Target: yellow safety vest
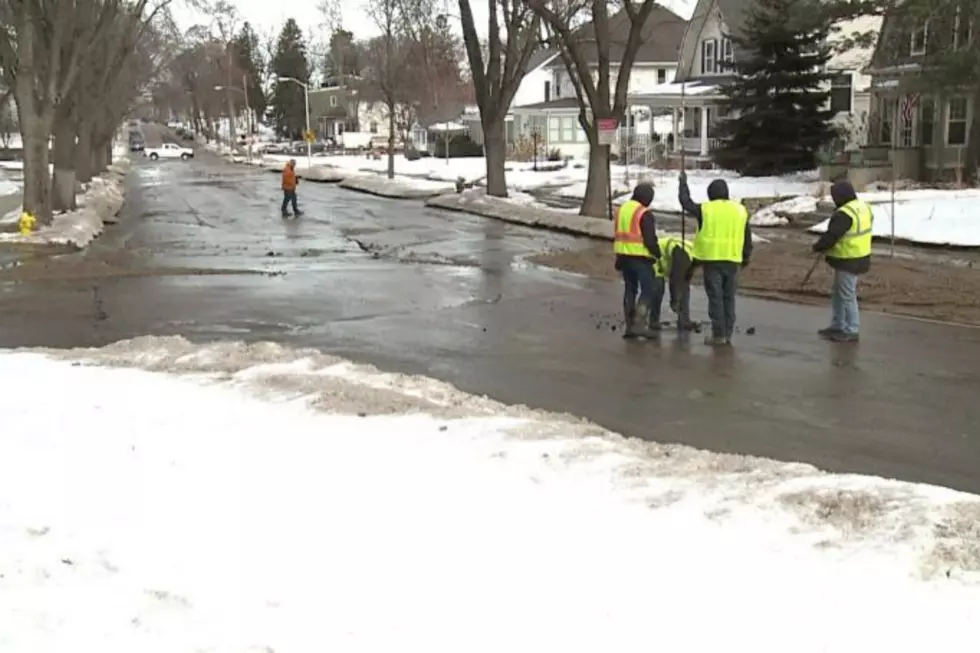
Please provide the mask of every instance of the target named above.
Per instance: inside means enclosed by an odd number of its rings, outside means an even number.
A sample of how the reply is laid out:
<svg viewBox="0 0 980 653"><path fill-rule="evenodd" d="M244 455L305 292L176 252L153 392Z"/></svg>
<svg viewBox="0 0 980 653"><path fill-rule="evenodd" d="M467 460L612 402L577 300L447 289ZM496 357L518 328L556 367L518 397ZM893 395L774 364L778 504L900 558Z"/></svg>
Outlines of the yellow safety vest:
<svg viewBox="0 0 980 653"><path fill-rule="evenodd" d="M841 239L825 253L828 257L843 259L860 259L871 255L872 247L872 237L873 213L870 206L861 200L853 200L838 209L852 217L852 223L849 229Z"/></svg>
<svg viewBox="0 0 980 653"><path fill-rule="evenodd" d="M741 263L743 259L743 251L746 227L749 217L746 208L740 203L730 200L713 200L700 205L702 216L702 224L694 239L694 257L703 262L728 262Z"/></svg>
<svg viewBox="0 0 980 653"><path fill-rule="evenodd" d="M614 252L619 255L638 256L653 259L653 255L644 244L640 224L642 216L648 208L634 200L629 200L620 207L616 224L614 240Z"/></svg>
<svg viewBox="0 0 980 653"><path fill-rule="evenodd" d="M689 258L693 259L693 253L694 247L692 242L687 240L683 240L679 238L668 237L660 241L661 249L661 257L657 261L654 268L656 276L661 277L668 277L672 268L674 252L676 248L680 247L687 253Z"/></svg>

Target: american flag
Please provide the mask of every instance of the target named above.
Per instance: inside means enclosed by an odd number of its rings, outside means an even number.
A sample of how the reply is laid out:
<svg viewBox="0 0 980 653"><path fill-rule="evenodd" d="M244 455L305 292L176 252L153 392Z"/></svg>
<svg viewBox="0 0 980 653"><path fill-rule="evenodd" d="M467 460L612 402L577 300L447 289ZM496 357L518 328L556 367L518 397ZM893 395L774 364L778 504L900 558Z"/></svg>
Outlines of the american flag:
<svg viewBox="0 0 980 653"><path fill-rule="evenodd" d="M920 96L917 94L906 95L903 99L901 110L903 119L906 123L910 123L914 112L919 100Z"/></svg>

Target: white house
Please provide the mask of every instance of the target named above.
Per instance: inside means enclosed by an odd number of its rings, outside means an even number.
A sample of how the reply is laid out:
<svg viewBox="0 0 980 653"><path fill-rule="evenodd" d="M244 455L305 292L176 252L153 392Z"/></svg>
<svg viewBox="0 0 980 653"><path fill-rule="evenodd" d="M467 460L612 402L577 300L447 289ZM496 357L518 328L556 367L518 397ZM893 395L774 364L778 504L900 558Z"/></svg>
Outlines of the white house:
<svg viewBox="0 0 980 653"><path fill-rule="evenodd" d="M511 104L513 108L547 102L557 96L553 94L554 76L552 66L553 62L560 61L557 50L543 50L533 54L528 64L527 71L520 84Z"/></svg>
<svg viewBox="0 0 980 653"><path fill-rule="evenodd" d="M675 153L682 151L696 159L707 161L717 142L713 135L719 122L726 117L721 86L732 79L730 64L738 59L737 49L727 35L738 34L753 0L698 0L680 51L675 82L630 94L630 106L643 105L654 111L666 109L673 113L670 146ZM830 88L830 106L837 111L837 121L843 125L853 125L852 140L861 140L860 123L866 119L870 104L870 77L861 71L870 63L872 49L855 48L834 57L828 64L828 69L836 73ZM874 19L861 18L838 24L834 39L842 39L854 32L875 29Z"/></svg>
<svg viewBox="0 0 980 653"><path fill-rule="evenodd" d="M564 157L587 158L589 149L588 140L578 121L580 109L574 87L561 57L553 56L541 65L536 81L537 88L546 89L544 97L533 103L515 103L512 112L514 116L514 132L518 134L538 134L547 151L558 150ZM675 77L679 52L687 21L669 10L657 5L643 28L642 39L629 80L629 93L637 93L652 90L661 85L669 85ZM637 105L635 111L629 112L628 122L620 131L619 153L632 148L635 141L640 140L645 144L653 133L670 131L670 123L657 118L666 111L651 111L646 105ZM611 84L615 85L618 78L618 64L632 24L624 11L609 18ZM596 41L592 35L593 25L589 23L579 28L578 34L584 44L583 53L593 68L593 78L597 77L597 48L588 46Z"/></svg>

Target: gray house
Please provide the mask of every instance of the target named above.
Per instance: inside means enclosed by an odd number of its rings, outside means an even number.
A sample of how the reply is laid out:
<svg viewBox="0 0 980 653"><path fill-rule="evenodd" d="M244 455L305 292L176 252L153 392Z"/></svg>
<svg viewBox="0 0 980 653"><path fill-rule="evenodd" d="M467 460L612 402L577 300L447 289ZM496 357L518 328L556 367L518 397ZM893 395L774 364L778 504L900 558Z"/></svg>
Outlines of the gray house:
<svg viewBox="0 0 980 653"><path fill-rule="evenodd" d="M869 144L864 157L867 162L894 160L896 177L922 180L952 179L962 167L975 111L976 88L941 88L928 76L932 61L938 55L965 49L974 37L969 20L961 18L959 8L954 2L946 7L935 11L925 20L903 9L886 15L870 66L865 70L872 78L871 118L869 122Z"/></svg>

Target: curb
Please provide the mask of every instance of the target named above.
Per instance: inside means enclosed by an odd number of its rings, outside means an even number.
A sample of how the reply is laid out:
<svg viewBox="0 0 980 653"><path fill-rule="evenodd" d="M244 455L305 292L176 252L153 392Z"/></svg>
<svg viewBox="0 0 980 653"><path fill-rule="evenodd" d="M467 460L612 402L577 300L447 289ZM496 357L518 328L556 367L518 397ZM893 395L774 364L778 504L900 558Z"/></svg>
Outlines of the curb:
<svg viewBox="0 0 980 653"><path fill-rule="evenodd" d="M418 199L431 200L452 191L452 185L447 183L445 188L435 188L428 190L401 184L396 180L390 180L385 177L362 175L348 176L340 182L339 186L345 189L391 199L403 199L407 200Z"/></svg>
<svg viewBox="0 0 980 653"><path fill-rule="evenodd" d="M475 200L464 195L452 194L444 194L433 197L425 202L426 206L459 212L503 221L521 226L606 241L613 241L613 225L609 220L581 216L576 214L551 209L520 205L483 199ZM520 210L524 215L515 213L515 209Z"/></svg>

